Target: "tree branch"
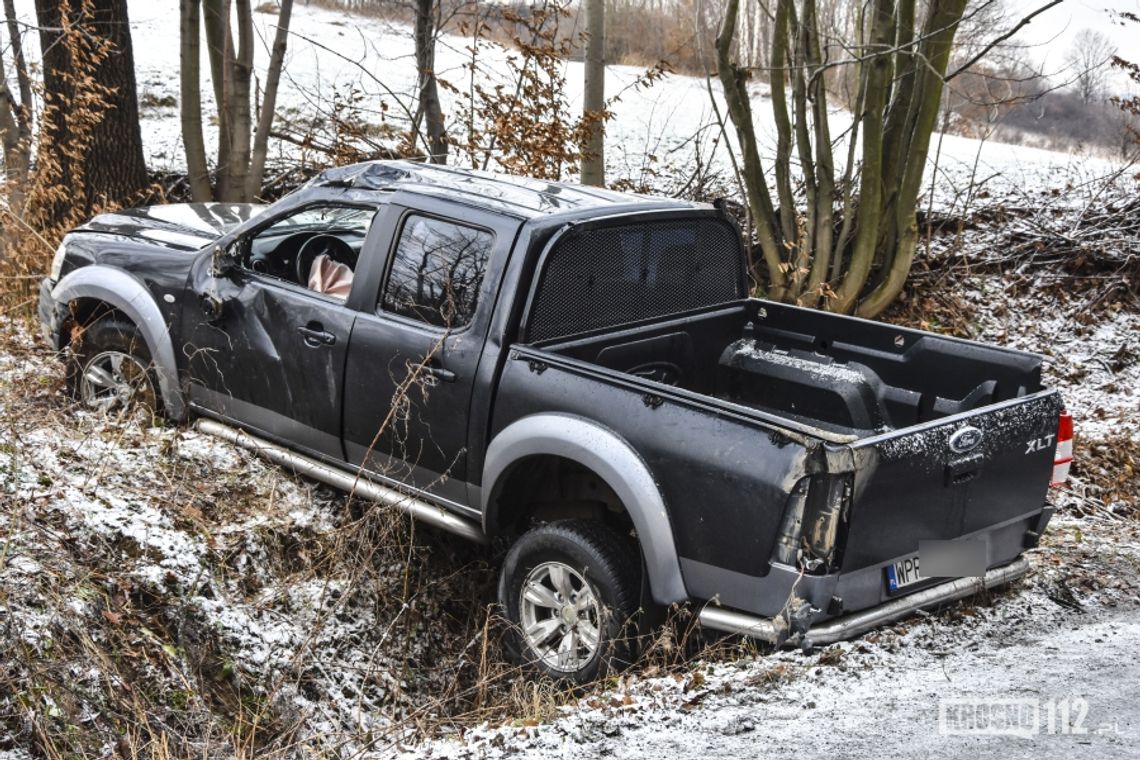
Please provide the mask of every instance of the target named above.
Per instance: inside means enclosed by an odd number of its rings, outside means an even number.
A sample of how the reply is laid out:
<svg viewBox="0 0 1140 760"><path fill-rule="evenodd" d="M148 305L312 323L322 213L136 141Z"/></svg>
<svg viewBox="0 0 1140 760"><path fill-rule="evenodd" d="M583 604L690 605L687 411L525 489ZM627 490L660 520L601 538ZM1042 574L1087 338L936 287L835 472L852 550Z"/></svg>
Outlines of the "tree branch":
<svg viewBox="0 0 1140 760"><path fill-rule="evenodd" d="M1001 43L1013 36L1021 29L1030 23L1032 19L1049 9L1064 2L1064 0L1052 0L1050 2L1024 17L1010 30L997 38L987 45L967 62L945 77L943 82L949 82L967 69L971 67Z"/></svg>

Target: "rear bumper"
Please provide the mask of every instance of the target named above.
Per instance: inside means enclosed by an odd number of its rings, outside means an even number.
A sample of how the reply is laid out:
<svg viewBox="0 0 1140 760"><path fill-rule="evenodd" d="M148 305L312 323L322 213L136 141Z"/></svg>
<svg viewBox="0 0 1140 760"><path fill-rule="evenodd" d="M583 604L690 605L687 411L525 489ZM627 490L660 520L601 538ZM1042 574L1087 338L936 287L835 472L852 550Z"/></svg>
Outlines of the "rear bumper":
<svg viewBox="0 0 1140 760"><path fill-rule="evenodd" d="M883 603L877 606L811 626L800 636L789 636L788 626L782 619L761 617L707 605L698 615L702 626L715 630L744 635L778 645L787 643L800 644L806 647L825 645L858 636L879 626L899 620L918 610L941 605L968 597L983 590L1007 584L1025 575L1029 569L1029 562L1024 556L1007 565L989 570L982 578L963 578L933 586Z"/></svg>
<svg viewBox="0 0 1140 760"><path fill-rule="evenodd" d="M760 618L775 618L787 614L790 608L796 608L796 630L803 631L809 623L821 623L828 619L851 613L878 608L902 597L890 591L884 573L885 566L914 556L919 547L917 541L911 552L898 556L885 556L866 566L822 575L801 574L797 567L772 561L766 576L751 576L681 558L681 564L690 598L698 600L716 600L720 606ZM1015 561L1027 549L1036 545L1054 510L1046 504L1042 508L955 538L985 542L987 568L1003 567ZM810 615L797 612L803 606L811 608ZM918 590L905 594L910 596Z"/></svg>

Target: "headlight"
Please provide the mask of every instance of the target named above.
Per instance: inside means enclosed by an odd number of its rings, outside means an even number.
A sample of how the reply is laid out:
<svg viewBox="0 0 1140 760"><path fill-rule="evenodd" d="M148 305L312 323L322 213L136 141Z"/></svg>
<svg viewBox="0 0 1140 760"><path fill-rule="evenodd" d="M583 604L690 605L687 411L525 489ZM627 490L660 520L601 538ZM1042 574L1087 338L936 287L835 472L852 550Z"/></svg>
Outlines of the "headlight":
<svg viewBox="0 0 1140 760"><path fill-rule="evenodd" d="M59 246L56 251L53 259L50 274L50 279L54 282L59 281L62 268L66 254L66 238Z"/></svg>

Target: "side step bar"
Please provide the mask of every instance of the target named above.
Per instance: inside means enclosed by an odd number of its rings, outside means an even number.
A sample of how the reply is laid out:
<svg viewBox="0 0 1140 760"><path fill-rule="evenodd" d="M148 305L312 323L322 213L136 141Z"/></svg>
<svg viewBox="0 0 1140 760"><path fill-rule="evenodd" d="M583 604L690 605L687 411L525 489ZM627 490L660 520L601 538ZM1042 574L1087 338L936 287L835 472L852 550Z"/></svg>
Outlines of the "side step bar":
<svg viewBox="0 0 1140 760"><path fill-rule="evenodd" d="M989 570L983 578L960 578L888 601L875 607L848 615L810 627L800 643L805 647L821 646L856 637L879 626L899 620L920 609L936 606L968 597L982 590L1004 585L1025 575L1029 569L1029 561L1024 557L1020 557L1010 564ZM776 645L783 644L788 628L780 621L707 605L699 614L700 624L711 629L748 636Z"/></svg>
<svg viewBox="0 0 1140 760"><path fill-rule="evenodd" d="M276 464L323 483L372 501L401 510L417 520L476 542L486 543L487 538L479 525L422 499L408 495L347 471L327 465L315 459L302 455L233 427L208 419L199 419L195 425L196 429L247 449Z"/></svg>

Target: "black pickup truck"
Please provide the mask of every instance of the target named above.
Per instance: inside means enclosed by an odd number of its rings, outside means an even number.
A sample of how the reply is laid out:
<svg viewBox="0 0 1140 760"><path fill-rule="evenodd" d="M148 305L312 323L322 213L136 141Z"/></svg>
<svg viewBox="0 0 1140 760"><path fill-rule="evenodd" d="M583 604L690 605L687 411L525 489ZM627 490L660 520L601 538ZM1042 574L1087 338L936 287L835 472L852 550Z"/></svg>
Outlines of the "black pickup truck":
<svg viewBox="0 0 1140 760"><path fill-rule="evenodd" d="M1033 355L751 298L741 233L718 207L404 162L372 162L328 171L272 206L201 204L158 206L102 215L67 235L41 288L40 315L45 335L67 360L69 388L84 405L108 410L141 398L172 418L199 417L198 425L303 474L404 510L417 519L479 541L501 536L509 544L498 593L517 656L558 678L581 682L635 653L626 633L642 608L691 601L703 625L779 643L822 644L1016 578L1028 569L1021 552L1036 543L1053 511L1044 502L1051 481L1063 481L1071 454L1071 424L1057 392L1041 386L1041 360Z"/></svg>

